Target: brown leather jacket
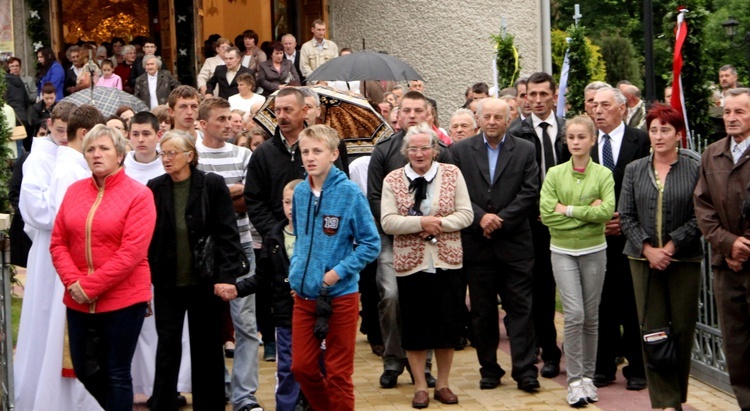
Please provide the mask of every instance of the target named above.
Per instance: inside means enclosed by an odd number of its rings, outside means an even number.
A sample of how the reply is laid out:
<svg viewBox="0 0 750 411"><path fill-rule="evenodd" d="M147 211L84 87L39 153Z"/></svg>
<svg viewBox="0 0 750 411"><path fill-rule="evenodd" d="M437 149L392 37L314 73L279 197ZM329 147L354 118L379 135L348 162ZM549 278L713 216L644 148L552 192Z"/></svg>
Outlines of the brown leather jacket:
<svg viewBox="0 0 750 411"><path fill-rule="evenodd" d="M746 189L750 180L750 150L745 151L737 164L733 163L729 136L710 145L704 152L702 156L700 177L694 193L695 212L698 225L705 238L712 245L712 266L727 268L725 257L730 256L733 244L737 237L743 235L750 238L749 222L743 217L743 204L746 194ZM750 269L750 263L745 263L745 270Z"/></svg>

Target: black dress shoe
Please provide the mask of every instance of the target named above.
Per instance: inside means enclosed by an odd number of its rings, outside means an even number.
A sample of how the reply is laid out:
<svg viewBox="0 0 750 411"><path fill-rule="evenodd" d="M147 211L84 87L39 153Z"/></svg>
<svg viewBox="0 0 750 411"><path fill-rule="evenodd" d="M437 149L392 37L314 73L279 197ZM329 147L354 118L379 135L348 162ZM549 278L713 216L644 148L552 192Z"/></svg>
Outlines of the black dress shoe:
<svg viewBox="0 0 750 411"><path fill-rule="evenodd" d="M498 385L500 385L500 378L492 377L482 377L479 384L480 385L480 389L484 390L489 389L493 389L497 388Z"/></svg>
<svg viewBox="0 0 750 411"><path fill-rule="evenodd" d="M534 392L541 387L536 377L523 377L517 384L518 389L528 392Z"/></svg>
<svg viewBox="0 0 750 411"><path fill-rule="evenodd" d="M553 378L557 377L560 373L560 368L559 361L546 361L543 366L541 370L541 376L545 378Z"/></svg>
<svg viewBox="0 0 750 411"><path fill-rule="evenodd" d="M626 390L636 391L644 390L647 386L647 382L645 378L635 377L633 377L627 380Z"/></svg>
<svg viewBox="0 0 750 411"><path fill-rule="evenodd" d="M436 378L429 372L431 371L426 371L425 373L425 377L427 384L428 387L431 388L435 388L436 384Z"/></svg>
<svg viewBox="0 0 750 411"><path fill-rule="evenodd" d="M610 377L603 374L595 374L593 380L594 385L598 388L605 387L609 385L616 380L614 376Z"/></svg>
<svg viewBox="0 0 750 411"><path fill-rule="evenodd" d="M398 376L404 371L389 370L385 370L381 376L379 381L382 388L394 388L397 384Z"/></svg>
<svg viewBox="0 0 750 411"><path fill-rule="evenodd" d="M182 407L187 406L187 400L185 396L180 394L178 394L177 397L177 402L179 407Z"/></svg>

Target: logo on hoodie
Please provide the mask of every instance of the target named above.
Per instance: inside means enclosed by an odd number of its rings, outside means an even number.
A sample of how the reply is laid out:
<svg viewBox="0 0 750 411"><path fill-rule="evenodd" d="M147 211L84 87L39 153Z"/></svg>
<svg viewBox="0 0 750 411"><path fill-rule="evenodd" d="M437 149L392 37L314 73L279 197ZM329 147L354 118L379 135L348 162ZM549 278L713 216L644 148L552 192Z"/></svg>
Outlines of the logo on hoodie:
<svg viewBox="0 0 750 411"><path fill-rule="evenodd" d="M327 235L332 236L336 234L339 228L340 218L339 216L323 215L323 232Z"/></svg>

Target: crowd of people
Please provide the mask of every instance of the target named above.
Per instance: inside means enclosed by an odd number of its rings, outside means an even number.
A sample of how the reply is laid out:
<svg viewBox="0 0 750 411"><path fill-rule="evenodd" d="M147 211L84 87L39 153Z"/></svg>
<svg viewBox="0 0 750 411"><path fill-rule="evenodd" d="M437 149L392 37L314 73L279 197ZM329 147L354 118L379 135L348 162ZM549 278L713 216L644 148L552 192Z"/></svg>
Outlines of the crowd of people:
<svg viewBox="0 0 750 411"><path fill-rule="evenodd" d="M262 410L255 392L274 387L277 410L354 410L354 351L359 315L373 353L382 358L381 388L394 388L405 369L414 385L413 408L428 408L431 398L446 405L460 402L449 383L454 352L471 344L477 351L479 389L496 389L506 373L498 360L501 308L511 350L511 377L520 391L540 391L539 379L559 376L563 354L554 323L556 293L563 306L567 404L576 408L599 401L600 389L615 381L620 357L628 390L649 390L652 407L678 411L686 401L703 257L702 237L711 244L714 282L729 374L740 408L750 409L750 382L744 362L750 347L746 326L748 285L743 275L750 255L750 207L741 208L750 194L750 89L739 87L733 67L722 67L720 102L726 137L708 147L703 155L681 148L686 132L681 112L658 102L647 108L633 84L593 82L585 90L586 112L566 121L555 114L558 90L552 75L539 71L500 91L477 82L461 97L446 129L440 127L436 102L428 97L424 82L367 81L365 96L396 132L377 142L370 155L348 156L342 135L318 121L319 97L304 81L317 66L350 51L325 38L326 24L314 21L311 40L299 49L289 33L263 51L252 29L233 40L217 36L198 76L197 87L182 85L161 64L154 41L146 38L138 48L114 38L111 59L95 45L73 46L66 51L72 67L64 69L49 48L39 49L37 85L19 76L20 59L8 60L15 105L39 101L17 118L31 129L20 145L9 196L15 209L12 262L28 268L15 364L16 409L132 410L135 394L145 395L152 410L176 410L187 401L182 393L191 392L194 410L221 410L228 401L236 411ZM107 119L96 107L57 101L93 84L133 92L150 110L123 107ZM277 126L271 135L254 125L253 116L272 92ZM277 381L259 381L258 359L277 362ZM649 350L649 343L670 342L671 352ZM359 92L359 81L331 85ZM230 373L223 358L235 359Z"/></svg>

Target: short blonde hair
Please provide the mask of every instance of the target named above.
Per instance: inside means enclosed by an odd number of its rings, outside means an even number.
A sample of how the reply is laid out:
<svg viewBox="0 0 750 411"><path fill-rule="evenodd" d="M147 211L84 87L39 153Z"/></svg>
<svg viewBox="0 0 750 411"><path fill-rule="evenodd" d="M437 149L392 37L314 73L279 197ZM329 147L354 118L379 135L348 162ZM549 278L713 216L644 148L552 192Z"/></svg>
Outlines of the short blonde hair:
<svg viewBox="0 0 750 411"><path fill-rule="evenodd" d="M308 138L323 143L332 151L337 150L340 143L340 139L337 131L329 126L321 124L322 125L315 125L305 128L300 134L299 139Z"/></svg>
<svg viewBox="0 0 750 411"><path fill-rule="evenodd" d="M282 193L284 193L288 191L294 191L295 187L300 183L304 181L305 180L300 179L296 179L287 183L284 187L282 191Z"/></svg>
<svg viewBox="0 0 750 411"><path fill-rule="evenodd" d="M198 166L198 153L195 144L195 139L189 134L183 131L175 130L171 130L164 134L160 142L160 146L164 146L168 142L172 142L175 146L183 151L193 153L193 157L189 164L193 166Z"/></svg>
<svg viewBox="0 0 750 411"><path fill-rule="evenodd" d="M92 143L96 139L103 136L107 136L111 138L117 155L122 155L123 157L126 153L126 147L128 143L127 139L123 135L121 131L113 127L109 127L102 124L97 124L84 136L82 144L83 153L85 153L87 149Z"/></svg>

